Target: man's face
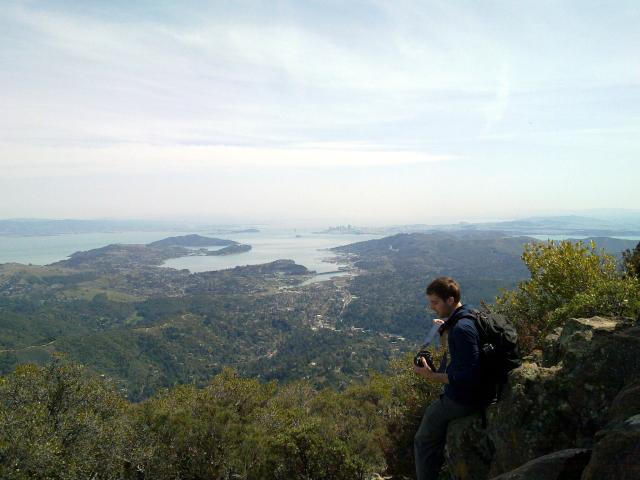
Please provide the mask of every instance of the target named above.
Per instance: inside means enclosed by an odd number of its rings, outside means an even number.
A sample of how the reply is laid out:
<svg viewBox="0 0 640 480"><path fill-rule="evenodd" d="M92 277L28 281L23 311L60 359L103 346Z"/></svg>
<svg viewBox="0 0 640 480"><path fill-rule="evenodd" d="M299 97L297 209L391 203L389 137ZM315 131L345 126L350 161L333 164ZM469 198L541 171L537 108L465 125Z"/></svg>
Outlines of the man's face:
<svg viewBox="0 0 640 480"><path fill-rule="evenodd" d="M441 298L438 295L432 294L427 295L430 308L437 314L438 318L444 319L448 318L455 309L454 306L454 298L450 297L446 301Z"/></svg>

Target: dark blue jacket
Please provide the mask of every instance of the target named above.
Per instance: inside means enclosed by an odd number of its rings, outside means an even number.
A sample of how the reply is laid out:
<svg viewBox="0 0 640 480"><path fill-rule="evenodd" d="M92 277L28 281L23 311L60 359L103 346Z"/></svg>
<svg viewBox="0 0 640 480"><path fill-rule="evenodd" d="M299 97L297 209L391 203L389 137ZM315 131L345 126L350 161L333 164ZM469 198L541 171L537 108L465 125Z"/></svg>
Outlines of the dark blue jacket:
<svg viewBox="0 0 640 480"><path fill-rule="evenodd" d="M473 318L463 318L472 315L471 311L462 305L449 317L441 327L442 331L448 330L448 347L451 360L446 370L450 382L444 386L444 394L456 402L467 405L471 405L479 402L477 391L480 377L480 356L479 335Z"/></svg>

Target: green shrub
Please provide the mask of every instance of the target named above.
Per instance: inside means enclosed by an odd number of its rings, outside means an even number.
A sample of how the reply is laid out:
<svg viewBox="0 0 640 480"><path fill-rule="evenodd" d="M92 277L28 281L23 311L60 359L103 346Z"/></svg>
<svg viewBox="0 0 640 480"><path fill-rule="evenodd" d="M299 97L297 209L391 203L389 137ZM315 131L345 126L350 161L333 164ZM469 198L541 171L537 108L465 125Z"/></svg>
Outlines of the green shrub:
<svg viewBox="0 0 640 480"><path fill-rule="evenodd" d="M372 373L363 384L350 387L340 394L351 400L358 408L365 409L370 407L373 419L368 422L360 421L360 425L365 425L365 430L375 434L369 441L378 448L383 456L386 467L385 473L396 478L414 476L415 470L413 456L413 439L420 423L425 409L441 393L442 385L425 381L413 372L413 352L390 361L388 374ZM435 357L436 365L441 360L440 352L436 352Z"/></svg>
<svg viewBox="0 0 640 480"><path fill-rule="evenodd" d="M560 241L527 244L522 257L532 278L519 284L517 290L504 292L496 300L496 310L507 315L515 324L521 336L523 349L525 353L540 345L541 340L553 329L562 325L569 317L585 317L598 315L609 316L636 316L640 310L640 286L637 278L621 272L614 258L603 251L598 251L593 241L587 245L582 242Z"/></svg>

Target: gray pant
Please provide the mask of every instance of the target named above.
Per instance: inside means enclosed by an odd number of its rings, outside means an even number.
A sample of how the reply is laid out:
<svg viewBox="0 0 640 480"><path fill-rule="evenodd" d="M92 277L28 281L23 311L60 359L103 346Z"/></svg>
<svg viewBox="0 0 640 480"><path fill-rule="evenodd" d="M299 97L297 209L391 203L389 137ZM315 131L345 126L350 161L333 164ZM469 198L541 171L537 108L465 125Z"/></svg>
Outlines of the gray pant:
<svg viewBox="0 0 640 480"><path fill-rule="evenodd" d="M442 394L439 398L429 405L425 411L420 425L414 438L414 454L417 480L436 480L444 460L444 448L448 422L454 419L466 416L478 411L478 407L471 405L462 405Z"/></svg>

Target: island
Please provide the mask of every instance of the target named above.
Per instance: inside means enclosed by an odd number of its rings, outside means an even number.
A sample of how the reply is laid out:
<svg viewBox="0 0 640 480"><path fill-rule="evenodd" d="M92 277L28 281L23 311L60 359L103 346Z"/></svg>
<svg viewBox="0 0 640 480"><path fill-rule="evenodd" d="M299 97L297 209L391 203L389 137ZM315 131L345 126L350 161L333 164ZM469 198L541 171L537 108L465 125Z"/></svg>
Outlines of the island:
<svg viewBox="0 0 640 480"><path fill-rule="evenodd" d="M51 264L58 267L79 268L89 268L103 273L128 270L133 267L160 266L168 259L191 256L222 256L242 253L252 250L251 246L231 240L204 237L197 235L188 235L184 236L171 237L147 244L112 244L92 250L75 252L67 259ZM205 248L193 248L206 246L224 246L218 250L209 250Z"/></svg>
<svg viewBox="0 0 640 480"><path fill-rule="evenodd" d="M147 244L147 246L154 247L169 247L173 246L188 247L226 246L236 245L238 243L232 240L206 237L196 234L191 234L189 235L170 237Z"/></svg>
<svg viewBox="0 0 640 480"><path fill-rule="evenodd" d="M211 251L207 250L206 256L223 256L242 253L250 251L252 249L251 245L245 244L238 244L231 245L223 248L219 250L215 250Z"/></svg>
<svg viewBox="0 0 640 480"><path fill-rule="evenodd" d="M223 256L247 252L252 249L251 245L242 244L232 240L207 237L195 234L190 235L171 237L147 244L148 247L159 248L168 248L181 247L187 249L196 247L223 246L223 248L216 250L209 250L205 248L199 248L196 250L186 251L179 255L175 255L172 258L183 256Z"/></svg>

